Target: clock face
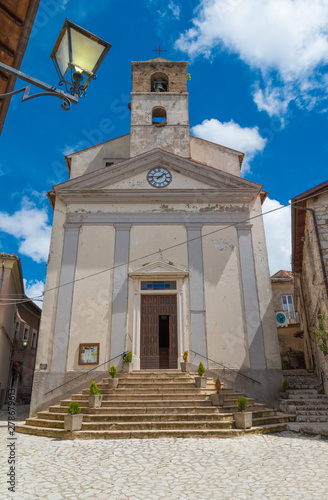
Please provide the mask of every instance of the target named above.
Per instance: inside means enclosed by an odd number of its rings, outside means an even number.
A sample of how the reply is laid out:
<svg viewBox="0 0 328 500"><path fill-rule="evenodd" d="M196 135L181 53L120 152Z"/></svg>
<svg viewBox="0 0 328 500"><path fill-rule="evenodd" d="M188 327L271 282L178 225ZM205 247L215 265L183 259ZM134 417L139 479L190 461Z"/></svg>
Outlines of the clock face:
<svg viewBox="0 0 328 500"><path fill-rule="evenodd" d="M147 179L150 185L157 188L161 188L165 187L170 184L172 180L172 176L170 172L166 168L162 167L157 167L155 168L150 170L147 175Z"/></svg>

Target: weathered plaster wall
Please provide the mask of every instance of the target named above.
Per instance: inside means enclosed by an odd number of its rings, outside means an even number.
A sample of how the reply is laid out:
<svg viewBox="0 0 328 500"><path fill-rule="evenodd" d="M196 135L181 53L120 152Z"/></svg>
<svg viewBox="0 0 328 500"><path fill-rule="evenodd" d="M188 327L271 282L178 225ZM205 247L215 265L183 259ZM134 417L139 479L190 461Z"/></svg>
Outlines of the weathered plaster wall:
<svg viewBox="0 0 328 500"><path fill-rule="evenodd" d="M90 366L84 366L78 365L78 349L80 343L100 342L100 349L99 364L103 363L110 358L110 338L112 287L112 279L113 271L102 271L113 268L114 262L115 228L111 226L81 226L79 238L79 246L77 258L74 292L70 330L70 337L68 349L67 370L90 369Z"/></svg>
<svg viewBox="0 0 328 500"><path fill-rule="evenodd" d="M172 179L171 183L167 187L167 189L206 189L214 187L207 183L196 180L186 176L179 173L173 168L168 165L161 163L160 167L161 166L166 167L171 171L172 175ZM104 189L149 189L150 186L147 180L147 176L148 170L145 172L143 172L133 176L134 177L129 177L119 182L112 184L109 186L104 187Z"/></svg>
<svg viewBox="0 0 328 500"><path fill-rule="evenodd" d="M312 353L310 346L310 336L314 340L313 328L318 326L318 316L319 312L326 314L326 319L328 316L328 301L326 289L324 282L319 252L319 248L312 215L309 211L306 214L302 269L302 275L297 279L302 281L305 304L305 312L303 300L299 300L302 322L302 326L305 332L306 358L307 365L311 366L314 358L314 367L317 375L321 377L321 370L325 375L325 391L328 395L328 355L324 355L317 347L315 342L312 342ZM326 271L328 274L328 198L327 194L322 194L307 201L307 207L315 210L320 240ZM300 286L298 286L299 294L301 294Z"/></svg>
<svg viewBox="0 0 328 500"><path fill-rule="evenodd" d="M239 153L233 151L216 144L191 136L190 137L190 153L191 159L201 162L218 169L240 177L240 170Z"/></svg>
<svg viewBox="0 0 328 500"><path fill-rule="evenodd" d="M242 286L240 272L238 249L238 240L236 228L220 228L219 233L217 226L205 225L202 230L205 293L208 357L214 360L232 368L249 368L248 347L243 309Z"/></svg>
<svg viewBox="0 0 328 500"><path fill-rule="evenodd" d="M251 220L252 228L252 240L256 273L260 312L261 319L267 369L281 369L280 354L276 326L273 304L271 283L266 244L263 222L263 217L258 217ZM261 215L262 211L260 197L259 197L252 203L250 214L250 218Z"/></svg>
<svg viewBox="0 0 328 500"><path fill-rule="evenodd" d="M131 126L130 155L132 157L151 150L157 147L162 149L184 157L190 157L189 123L188 108L188 94L166 94L150 93L139 94L131 94ZM157 106L164 107L167 114L167 124L162 127L158 127L152 124L152 109Z"/></svg>
<svg viewBox="0 0 328 500"><path fill-rule="evenodd" d="M64 225L66 217L66 206L58 197L56 201L52 229L50 249L48 261L43 305L36 361L36 370L39 370L40 363L48 365L48 370L51 370L51 365L53 345L54 326L55 322L59 282L61 269L63 243L64 237Z"/></svg>
<svg viewBox="0 0 328 500"><path fill-rule="evenodd" d="M82 175L102 168L106 166L106 162L113 162L114 164L129 158L130 156L130 134L125 135L89 148L75 154L69 155L68 156L71 160L71 170L70 179L72 179ZM94 143L100 142L102 136L96 134L97 130L94 131Z"/></svg>
<svg viewBox="0 0 328 500"><path fill-rule="evenodd" d="M151 88L151 77L157 73L161 73L167 77L169 87L168 88L169 92L187 92L187 70L188 62L182 62L170 61L163 59L154 59L149 61L139 61L131 63L132 69L133 86L132 88L133 92L150 92Z"/></svg>

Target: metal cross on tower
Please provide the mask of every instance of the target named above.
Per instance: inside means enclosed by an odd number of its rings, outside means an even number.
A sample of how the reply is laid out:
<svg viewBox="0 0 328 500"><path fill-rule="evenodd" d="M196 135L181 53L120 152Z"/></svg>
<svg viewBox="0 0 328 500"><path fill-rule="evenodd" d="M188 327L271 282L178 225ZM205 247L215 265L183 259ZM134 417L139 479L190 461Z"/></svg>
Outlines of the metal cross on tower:
<svg viewBox="0 0 328 500"><path fill-rule="evenodd" d="M159 55L159 57L161 57L160 53L164 51L168 51L164 49L162 49L160 48L160 44L158 48L159 49L154 49L151 51L158 51Z"/></svg>

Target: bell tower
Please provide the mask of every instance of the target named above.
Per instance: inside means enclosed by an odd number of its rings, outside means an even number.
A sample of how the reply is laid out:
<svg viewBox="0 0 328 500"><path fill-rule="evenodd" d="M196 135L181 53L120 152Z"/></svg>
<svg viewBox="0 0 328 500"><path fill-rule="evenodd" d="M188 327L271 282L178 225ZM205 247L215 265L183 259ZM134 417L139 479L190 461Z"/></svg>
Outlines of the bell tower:
<svg viewBox="0 0 328 500"><path fill-rule="evenodd" d="M130 156L132 157L158 147L184 157L190 157L190 140L187 83L187 62L175 62L160 57L147 61L132 62L131 124L131 143Z"/></svg>

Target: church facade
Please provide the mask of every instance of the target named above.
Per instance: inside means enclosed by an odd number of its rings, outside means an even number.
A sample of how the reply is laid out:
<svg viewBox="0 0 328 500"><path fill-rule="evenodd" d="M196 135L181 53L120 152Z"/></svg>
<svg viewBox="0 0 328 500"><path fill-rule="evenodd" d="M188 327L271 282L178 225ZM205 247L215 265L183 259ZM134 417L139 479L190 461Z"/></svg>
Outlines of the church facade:
<svg viewBox="0 0 328 500"><path fill-rule="evenodd" d="M93 367L93 377L101 377L109 368L107 361L120 367L123 352L131 350L134 370L179 369L183 352L187 350L195 368L201 360L209 371L220 375L228 383L265 402L272 402L281 385L282 377L261 208L266 195L260 185L240 177L243 153L190 136L189 127L187 80L187 63L158 59L132 63L131 133L67 156L70 180L53 187L49 195L54 211L54 217L32 399L32 413L70 394L91 381L85 377L49 392Z"/></svg>

